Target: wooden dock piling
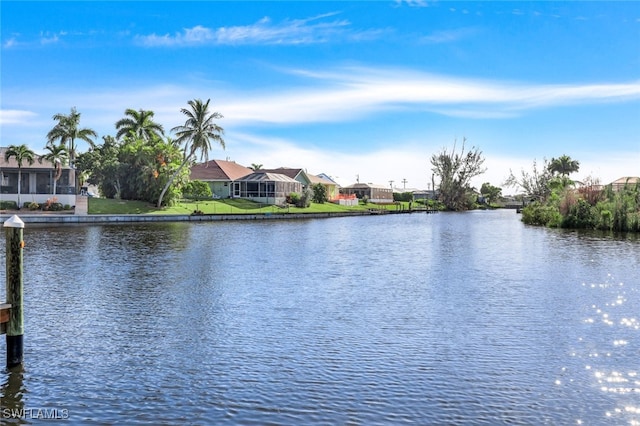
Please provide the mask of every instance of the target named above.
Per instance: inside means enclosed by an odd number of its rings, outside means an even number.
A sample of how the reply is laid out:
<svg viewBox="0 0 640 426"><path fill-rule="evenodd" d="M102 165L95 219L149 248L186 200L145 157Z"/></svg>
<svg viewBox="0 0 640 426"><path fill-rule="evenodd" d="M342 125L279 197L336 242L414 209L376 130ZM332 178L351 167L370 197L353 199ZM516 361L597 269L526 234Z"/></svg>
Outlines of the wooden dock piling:
<svg viewBox="0 0 640 426"><path fill-rule="evenodd" d="M4 317L9 320L2 326L6 331L7 363L8 368L14 367L22 364L23 360L23 339L24 329L23 306L23 250L24 246L23 233L24 223L16 214L4 222L6 241L6 303L1 311L5 311ZM3 315L0 312L0 319Z"/></svg>

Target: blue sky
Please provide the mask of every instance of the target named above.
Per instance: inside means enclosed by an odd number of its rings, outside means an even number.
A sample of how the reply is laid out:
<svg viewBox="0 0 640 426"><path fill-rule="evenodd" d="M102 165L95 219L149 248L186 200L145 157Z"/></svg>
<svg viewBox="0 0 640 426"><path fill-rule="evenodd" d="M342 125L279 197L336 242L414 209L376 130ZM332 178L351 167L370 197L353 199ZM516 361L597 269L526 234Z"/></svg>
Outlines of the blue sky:
<svg viewBox="0 0 640 426"><path fill-rule="evenodd" d="M74 105L82 115L81 126L94 128L100 136L116 134L114 124L127 108L151 110L166 130L185 122L180 111L191 98L211 99L213 110L225 115L218 123L225 129L226 150L214 148L209 157L269 167L302 167L315 174L325 172L344 185L360 181L387 185L426 188L431 179L430 156L467 138L467 147L477 146L485 153L487 172L473 181L478 187L485 181L500 186L510 171L530 170L532 162L567 154L581 163L578 180L592 174L606 183L622 176L640 176L640 2L542 2L366 1L158 2L0 1L1 20L0 145L25 144L42 153L55 113L67 113Z"/></svg>

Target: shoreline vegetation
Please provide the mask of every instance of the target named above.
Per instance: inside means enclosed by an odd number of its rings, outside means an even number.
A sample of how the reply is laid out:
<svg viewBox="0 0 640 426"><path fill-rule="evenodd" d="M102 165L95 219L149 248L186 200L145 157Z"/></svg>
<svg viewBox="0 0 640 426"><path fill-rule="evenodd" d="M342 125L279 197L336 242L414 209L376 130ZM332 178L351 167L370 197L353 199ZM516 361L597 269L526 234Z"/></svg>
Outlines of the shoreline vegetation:
<svg viewBox="0 0 640 426"><path fill-rule="evenodd" d="M522 209L522 221L526 224L556 228L601 230L605 231L640 232L640 183L625 186L616 192L609 186L603 189L596 189L585 187L576 190L569 188L554 191L544 200L536 200Z"/></svg>
<svg viewBox="0 0 640 426"><path fill-rule="evenodd" d="M38 158L48 160L54 167L51 173L52 197L44 203L21 202L22 163L33 164L38 156L25 145L11 145L5 150L4 161L12 159L17 163L17 196L16 210L5 202L0 202L0 214L22 213L26 215L74 215L75 207L57 202L56 189L66 166L69 170L63 183L72 188L94 186L101 197L89 197L86 210L83 201L76 217L98 215L188 216L237 215L288 215L294 216L406 213L417 211L457 211L510 207L503 204L502 189L485 182L479 190L471 185L471 180L485 172L485 158L478 147L466 148L466 137L430 157L432 175L427 198L415 199L414 192L393 192L393 198L387 198L387 188L383 197L375 197L374 201L388 200L387 204L370 203L369 195L350 193L346 195L361 197L355 206L345 206L333 203L335 185L297 181L297 186L276 191L275 186L267 193L280 194L279 199L272 204L261 203L264 197L248 196L244 198L223 198L231 196L229 188L214 194L211 182L191 178L191 168L198 158L206 163L213 145L225 149L224 129L215 122L224 116L210 109L210 100L192 99L180 111L185 117L185 123L171 128L172 137L165 134L164 126L154 121L154 111L127 109L123 118L115 123L116 136L104 135L102 144L96 144L97 133L93 129L80 127L80 114L74 106L68 114L58 113L52 117L56 124L47 135L47 154ZM518 178L511 172L504 185L519 188L523 191L508 202L518 202L524 224L577 229L595 229L609 231L640 232L640 178L630 177L633 181L623 187L604 187L594 178L589 177L583 182L573 181L568 177L579 170L579 162L566 155L544 161L543 168L538 168L534 159L532 173L523 171ZM80 154L75 144L80 140L86 142L92 149ZM262 168L262 164L251 164L254 175Z"/></svg>

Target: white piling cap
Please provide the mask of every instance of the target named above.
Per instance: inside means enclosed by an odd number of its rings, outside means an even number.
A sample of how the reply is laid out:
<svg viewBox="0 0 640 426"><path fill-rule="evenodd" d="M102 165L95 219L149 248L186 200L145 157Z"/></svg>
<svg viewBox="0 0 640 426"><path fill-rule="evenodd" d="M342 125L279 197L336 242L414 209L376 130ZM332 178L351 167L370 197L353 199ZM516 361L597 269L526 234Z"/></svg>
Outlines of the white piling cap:
<svg viewBox="0 0 640 426"><path fill-rule="evenodd" d="M15 228L24 228L24 223L17 215L13 215L8 219L4 222L4 227Z"/></svg>

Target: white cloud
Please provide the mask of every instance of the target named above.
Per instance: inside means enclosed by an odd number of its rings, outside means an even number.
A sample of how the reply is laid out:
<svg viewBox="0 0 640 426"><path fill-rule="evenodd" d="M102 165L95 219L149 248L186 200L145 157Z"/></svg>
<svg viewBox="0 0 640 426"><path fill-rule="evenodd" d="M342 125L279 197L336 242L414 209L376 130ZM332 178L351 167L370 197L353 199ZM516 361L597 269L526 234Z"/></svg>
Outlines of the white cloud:
<svg viewBox="0 0 640 426"><path fill-rule="evenodd" d="M437 31L429 35L419 38L421 42L433 44L449 43L473 36L478 31L473 28L460 28L458 29Z"/></svg>
<svg viewBox="0 0 640 426"><path fill-rule="evenodd" d="M36 113L30 111L18 110L11 110L5 109L0 111L0 124L3 125L11 124L16 125L21 124L25 124L29 123L29 120L37 115Z"/></svg>
<svg viewBox="0 0 640 426"><path fill-rule="evenodd" d="M375 112L401 108L417 109L456 117L479 118L507 118L523 114L524 110L535 108L548 108L566 105L633 100L640 99L640 81L623 83L572 85L543 85L458 78L413 72L401 69L374 69L351 67L320 72L316 71L294 70L290 72L310 78L307 85L273 91L267 94L249 94L229 98L224 104L230 119L246 122L281 123L292 123L342 121L361 117Z"/></svg>
<svg viewBox="0 0 640 426"><path fill-rule="evenodd" d="M3 47L6 48L11 48L15 47L19 45L19 43L16 36L14 36L9 38L3 43Z"/></svg>
<svg viewBox="0 0 640 426"><path fill-rule="evenodd" d="M285 20L278 23L273 23L270 18L266 17L251 25L241 26L222 27L215 29L209 28L199 25L174 34L156 35L139 35L135 38L138 43L149 47L170 46L192 46L213 44L218 45L265 44L269 45L278 44L294 45L298 44L321 43L332 39L338 35L346 35L350 22L346 20L326 20L338 13L329 13L306 19ZM353 38L363 38L363 34L377 34L377 32L358 32L352 31L348 35Z"/></svg>

